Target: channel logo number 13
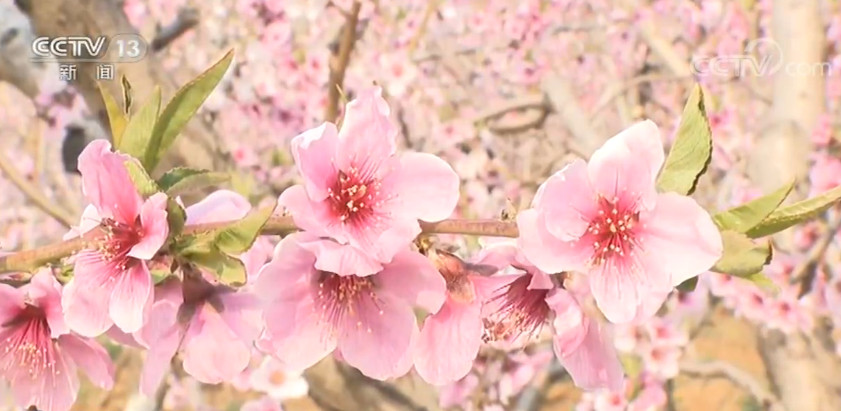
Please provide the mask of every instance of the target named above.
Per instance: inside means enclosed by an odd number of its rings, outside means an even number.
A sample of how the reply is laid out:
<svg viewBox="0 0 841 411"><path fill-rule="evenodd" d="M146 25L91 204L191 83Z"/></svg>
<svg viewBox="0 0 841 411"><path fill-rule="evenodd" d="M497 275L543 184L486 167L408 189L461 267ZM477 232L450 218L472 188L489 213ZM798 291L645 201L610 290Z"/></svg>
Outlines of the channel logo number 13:
<svg viewBox="0 0 841 411"><path fill-rule="evenodd" d="M112 37L109 46L109 56L113 61L123 63L135 62L140 60L148 54L149 45L141 36L134 34L120 34Z"/></svg>

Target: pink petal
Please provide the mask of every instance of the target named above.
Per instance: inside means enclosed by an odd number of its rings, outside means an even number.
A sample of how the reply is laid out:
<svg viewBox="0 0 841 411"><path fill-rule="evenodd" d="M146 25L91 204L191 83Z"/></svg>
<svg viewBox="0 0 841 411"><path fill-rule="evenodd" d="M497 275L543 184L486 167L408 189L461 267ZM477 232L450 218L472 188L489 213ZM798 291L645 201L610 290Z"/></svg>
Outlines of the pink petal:
<svg viewBox="0 0 841 411"><path fill-rule="evenodd" d="M128 254L128 256L144 260L148 260L152 259L165 242L169 233L166 208L167 204L167 196L163 193L156 193L144 202L141 208L140 213L141 226L143 231L140 241L132 247Z"/></svg>
<svg viewBox="0 0 841 411"><path fill-rule="evenodd" d="M440 158L432 154L411 152L402 154L399 158L399 169L387 177L384 186L391 186L397 196L394 207L407 217L431 222L443 220L450 217L458 202L460 194L459 189L460 179L450 165Z"/></svg>
<svg viewBox="0 0 841 411"><path fill-rule="evenodd" d="M91 382L102 389L109 390L113 387L114 381L115 368L107 351L98 343L94 340L79 337L75 335L62 335L58 340L58 344L61 348L86 375Z"/></svg>
<svg viewBox="0 0 841 411"><path fill-rule="evenodd" d="M306 192L311 200L315 202L322 201L328 197L328 189L332 188L338 177L337 169L334 163L334 159L339 141L336 126L331 123L323 123L321 126L308 130L292 139L291 145L293 157L299 172L303 178Z"/></svg>
<svg viewBox="0 0 841 411"><path fill-rule="evenodd" d="M51 269L45 269L38 270L27 287L27 292L30 298L35 301L36 305L44 310L51 334L51 338L57 338L61 335L71 332L65 322L61 302L61 286L52 274Z"/></svg>
<svg viewBox="0 0 841 411"><path fill-rule="evenodd" d="M577 386L585 390L594 390L606 388L612 391L617 391L623 389L624 379L624 372L615 349L609 336L599 323L588 318L586 326L586 335L578 348L569 353L565 353L558 349L558 345L554 344L555 350L560 362L568 372Z"/></svg>
<svg viewBox="0 0 841 411"><path fill-rule="evenodd" d="M473 264L491 266L497 269L498 271L506 268L514 262L517 255L520 252L516 242L510 241L512 242L503 242L493 243L484 247L476 256L473 261Z"/></svg>
<svg viewBox="0 0 841 411"><path fill-rule="evenodd" d="M35 406L38 410L51 411L68 411L76 400L79 388L79 381L75 365L63 352L58 351L54 357L55 363L54 368L49 371L45 369L33 375L21 369L17 377L11 380L11 388L17 404L22 407Z"/></svg>
<svg viewBox="0 0 841 411"><path fill-rule="evenodd" d="M656 199L655 183L657 172L662 165L664 156L659 131L651 121L644 121L636 124L618 134L609 140L591 156L588 166L590 180L596 192L609 200L617 197L626 201L633 202L639 199L643 208L648 209L652 208Z"/></svg>
<svg viewBox="0 0 841 411"><path fill-rule="evenodd" d="M143 395L150 397L154 397L163 378L170 369L172 359L175 355L180 345L183 335L181 327L170 327L167 333L160 336L146 353L146 357L142 369L140 379L140 390Z"/></svg>
<svg viewBox="0 0 841 411"><path fill-rule="evenodd" d="M591 186L586 163L579 159L570 164L551 176L542 184L540 192L533 201L533 206L545 214L546 228L551 234L561 240L568 241L581 237L587 230L592 219L597 213L597 203L595 199L595 194Z"/></svg>
<svg viewBox="0 0 841 411"><path fill-rule="evenodd" d="M262 319L262 312L260 303L258 298L250 292L240 291L224 293L218 296L224 308L219 314L226 325L237 337L237 338L250 344L259 337L264 325Z"/></svg>
<svg viewBox="0 0 841 411"><path fill-rule="evenodd" d="M300 246L305 249L316 255L315 267L320 270L329 272L344 276L352 275L365 276L371 275L378 272L382 269L382 265L354 246L348 245L343 245L331 240L323 239L318 239L314 241L299 242Z"/></svg>
<svg viewBox="0 0 841 411"><path fill-rule="evenodd" d="M519 245L526 258L542 271L549 273L556 273L564 271L582 271L587 267L587 263L592 255L592 249L582 242L572 241L568 242L562 241L551 235L546 228L542 216L534 209L529 209L521 212L517 217L517 223L519 231Z"/></svg>
<svg viewBox="0 0 841 411"><path fill-rule="evenodd" d="M143 325L148 315L153 299L153 282L147 267L144 262L137 262L125 270L116 280L110 300L109 313L115 325L125 332L130 333L139 330Z"/></svg>
<svg viewBox="0 0 841 411"><path fill-rule="evenodd" d="M204 303L198 309L192 319L184 339L183 358L183 367L186 372L201 382L209 384L215 384L225 381L231 381L248 366L251 358L250 346L245 344L227 325L218 312L208 304Z"/></svg>
<svg viewBox="0 0 841 411"><path fill-rule="evenodd" d="M276 303L271 310L267 310L265 318L268 332L266 341L270 347L272 355L284 364L285 368L296 371L302 371L322 360L336 348L337 342L335 337L324 320L314 309L312 299L295 304Z"/></svg>
<svg viewBox="0 0 841 411"><path fill-rule="evenodd" d="M477 301L471 304L462 304L449 299L438 313L427 317L421 330L415 356L415 367L419 375L427 382L436 385L445 385L461 379L469 373L480 348L483 326L480 314L481 304Z"/></svg>
<svg viewBox="0 0 841 411"><path fill-rule="evenodd" d="M723 249L721 235L708 212L698 205L694 199L674 193L658 194L656 207L649 215L641 218L645 218L644 245L650 259L655 260L651 263L660 265L671 274L671 285L675 286L706 271L715 264L722 254Z"/></svg>
<svg viewBox="0 0 841 411"><path fill-rule="evenodd" d="M401 220L393 220L388 228L379 235L374 244L366 249L371 251L382 262L390 262L396 253L406 250L414 240L421 232L420 226L416 220L410 219L403 219Z"/></svg>
<svg viewBox="0 0 841 411"><path fill-rule="evenodd" d="M381 89L378 87L361 93L356 98L346 105L344 117L338 134L339 144L335 163L339 170L348 170L352 167L359 169L362 174L378 175L383 171L380 167L396 150L396 137L399 131L390 120L390 109L387 103L381 96Z"/></svg>
<svg viewBox="0 0 841 411"><path fill-rule="evenodd" d="M110 279L119 274L114 271L114 267L101 259L98 253L90 251L83 251L77 255L74 267L74 277L64 287L62 295L62 304L66 323L71 330L86 337L95 337L100 335L114 324L109 315L108 305L115 282Z"/></svg>
<svg viewBox="0 0 841 411"><path fill-rule="evenodd" d="M313 241L314 237L305 231L284 237L276 246L272 258L260 271L254 285L254 291L263 301L270 302L276 299L288 299L291 294L297 296L309 286L307 282L315 273L315 255L300 246L299 242Z"/></svg>
<svg viewBox="0 0 841 411"><path fill-rule="evenodd" d="M662 295L663 291L667 291L671 288L668 275L661 267L652 265L631 267L627 264L605 265L594 267L588 274L590 289L598 307L609 321L615 323L627 323L633 321L640 306L647 299L654 299ZM651 300L646 304L655 304Z"/></svg>
<svg viewBox="0 0 841 411"><path fill-rule="evenodd" d="M342 356L346 362L370 378L382 380L402 376L410 370L411 363L412 351L413 342L412 337L417 335L417 321L411 306L386 293L378 293L376 302L371 298L362 299L356 306L356 315L348 316L344 323L340 323L338 347Z"/></svg>
<svg viewBox="0 0 841 411"><path fill-rule="evenodd" d="M25 307L24 296L22 291L7 284L0 283L0 324L5 324L16 318Z"/></svg>
<svg viewBox="0 0 841 411"><path fill-rule="evenodd" d="M157 344L158 340L170 332L173 327L178 327L178 313L183 301L183 293L180 280L175 279L168 280L155 288L154 295L154 301L149 310L148 319L140 330L134 333L133 336L139 344L149 348Z"/></svg>
<svg viewBox="0 0 841 411"><path fill-rule="evenodd" d="M131 157L121 154L111 152L111 144L107 140L97 139L90 143L79 156L78 168L82 176L83 191L88 199L99 211L103 217L111 217L125 224L133 224L138 213L142 200L133 182L129 176L125 166L125 161L131 161Z"/></svg>
<svg viewBox="0 0 841 411"><path fill-rule="evenodd" d="M228 190L217 190L212 193L197 203L190 206L185 209L186 217L186 224L190 225L223 222L237 220L244 218L251 209L251 205L248 200L238 193Z"/></svg>
<svg viewBox="0 0 841 411"><path fill-rule="evenodd" d="M377 276L376 281L380 288L392 295L432 313L437 312L444 303L446 296L446 282L434 265L429 259L418 253L409 250L396 254L391 263L387 264Z"/></svg>
<svg viewBox="0 0 841 411"><path fill-rule="evenodd" d="M96 208L93 204L89 204L84 210L78 227L73 227L63 236L62 240L67 240L78 237L94 228L98 227L101 222L101 218Z"/></svg>
<svg viewBox="0 0 841 411"><path fill-rule="evenodd" d="M326 231L326 226L336 223L337 219L332 212L328 202L315 202L311 201L302 185L294 185L284 190L279 197L278 202L279 205L286 208L291 215L296 226L301 229L310 232L319 236L331 236L342 242L346 242L345 237L339 230Z"/></svg>

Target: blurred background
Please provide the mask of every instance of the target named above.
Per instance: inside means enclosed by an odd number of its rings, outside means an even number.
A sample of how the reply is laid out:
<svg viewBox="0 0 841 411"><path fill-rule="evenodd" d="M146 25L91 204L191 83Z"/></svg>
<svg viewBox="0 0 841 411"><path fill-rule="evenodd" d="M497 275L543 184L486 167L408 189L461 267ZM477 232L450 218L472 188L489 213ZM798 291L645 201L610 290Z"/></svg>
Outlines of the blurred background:
<svg viewBox="0 0 841 411"><path fill-rule="evenodd" d="M441 155L462 177L461 218L491 218L528 206L538 184L573 158L587 158L604 140L640 119L650 118L659 125L668 148L692 85L701 83L714 141L713 158L695 196L710 211L731 207L797 179L797 199L841 184L838 131L841 121L841 6L836 0L615 0L360 0L0 0L0 251L9 252L58 241L85 208L74 158L91 139L108 138L98 86L120 97L122 75L130 81L135 99L143 102L155 85L162 85L165 99L231 49L236 52L233 65L160 169L178 165L232 172L231 187L256 203L274 197L296 181L288 141L306 129L338 117L344 103L363 87L381 85L401 130L400 147ZM841 215L833 208L816 221L775 237L775 260L767 270L779 293L714 273L703 274L695 293L673 293L660 316L647 324L618 329L616 340L630 377L626 392L584 394L574 387L544 342L514 353L482 352L473 373L455 385L434 389L412 375L395 382L374 382L329 358L298 377L260 359L234 384L203 386L176 369L157 399L142 399L136 394L142 354L132 349L111 345L118 371L116 389L107 393L85 384L74 410L238 410L247 401L269 396L289 410L510 410L841 411L841 249L837 236ZM136 62L117 63L110 78L94 63L78 63L73 70L32 60L31 44L36 37L117 35L133 33L144 39L144 56ZM458 247L465 256L478 246L472 239L441 237L440 242Z"/></svg>

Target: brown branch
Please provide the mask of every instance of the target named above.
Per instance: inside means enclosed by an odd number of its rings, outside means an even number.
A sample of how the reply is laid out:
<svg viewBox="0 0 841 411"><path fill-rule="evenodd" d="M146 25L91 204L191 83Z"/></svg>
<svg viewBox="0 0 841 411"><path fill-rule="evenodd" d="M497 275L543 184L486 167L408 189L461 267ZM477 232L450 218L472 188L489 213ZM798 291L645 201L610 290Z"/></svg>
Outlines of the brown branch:
<svg viewBox="0 0 841 411"><path fill-rule="evenodd" d="M58 221L66 227L70 227L75 223L75 219L69 215L48 198L34 185L30 182L14 167L9 159L2 153L0 153L0 170L7 175L10 181L22 191L33 204Z"/></svg>
<svg viewBox="0 0 841 411"><path fill-rule="evenodd" d="M44 264L58 260L90 247L95 243L102 240L105 235L104 230L94 229L79 237L42 247L0 257L0 273L30 271ZM454 219L431 223L421 222L422 232L428 234L458 234L484 236L517 237L518 231L515 223L492 220L458 220ZM290 216L275 216L270 218L261 231L262 235L284 235L298 230ZM230 222L188 226L184 230L185 235L206 232L226 226Z"/></svg>
<svg viewBox="0 0 841 411"><path fill-rule="evenodd" d="M151 49L156 52L165 48L175 40L194 27L199 23L199 11L193 7L184 7L179 10L176 19L169 25L159 29L151 44Z"/></svg>
<svg viewBox="0 0 841 411"><path fill-rule="evenodd" d="M811 291L813 281L817 273L817 269L827 250L841 227L841 216L835 221L828 225L823 235L812 247L807 258L798 265L792 273L792 280L799 280L799 285L800 289L798 298L803 296Z"/></svg>
<svg viewBox="0 0 841 411"><path fill-rule="evenodd" d="M687 361L683 361L680 365L681 372L686 375L709 378L726 378L751 394L761 405L763 410L772 411L785 411L778 398L761 384L758 380L748 373L729 363L717 360L703 362Z"/></svg>
<svg viewBox="0 0 841 411"><path fill-rule="evenodd" d="M349 13L347 19L343 27L342 36L338 51L333 57L333 61L331 61L328 85L328 103L325 112L325 121L331 122L335 122L338 117L340 97L346 71L349 64L351 54L357 38L356 28L358 23L361 3L355 0Z"/></svg>

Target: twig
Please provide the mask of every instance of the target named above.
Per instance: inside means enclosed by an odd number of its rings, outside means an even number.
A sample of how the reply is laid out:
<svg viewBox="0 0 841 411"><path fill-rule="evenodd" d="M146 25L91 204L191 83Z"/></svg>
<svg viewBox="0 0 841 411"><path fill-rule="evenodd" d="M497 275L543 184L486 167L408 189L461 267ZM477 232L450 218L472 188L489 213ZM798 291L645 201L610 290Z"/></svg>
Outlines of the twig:
<svg viewBox="0 0 841 411"><path fill-rule="evenodd" d="M813 246L807 258L798 265L792 273L792 280L799 280L800 291L799 292L798 299L811 291L813 282L817 273L817 268L824 255L841 227L841 215L835 221L827 226L827 230L823 235Z"/></svg>
<svg viewBox="0 0 841 411"><path fill-rule="evenodd" d="M411 56L417 47L421 39L425 33L430 19L435 13L438 7L440 0L430 0L427 4L423 17L417 31L410 41L407 47L407 55Z"/></svg>
<svg viewBox="0 0 841 411"><path fill-rule="evenodd" d="M90 247L105 238L105 231L101 229L92 229L80 237L53 244L0 257L0 273L9 272L25 272L47 263L63 258ZM519 235L516 223L493 220L463 220L453 219L432 223L420 222L422 233L453 234L506 237L515 238ZM298 230L290 216L274 216L266 223L261 232L262 235L285 235ZM183 234L186 235L207 232L227 226L230 222L220 223L201 224L185 227Z"/></svg>
<svg viewBox="0 0 841 411"><path fill-rule="evenodd" d="M612 101L635 87L637 87L645 83L659 81L676 81L691 80L692 77L681 76L677 75L666 75L658 73L638 76L627 81L610 94L601 99L596 106L591 112L590 117L591 120L595 118L599 113L609 106Z"/></svg>
<svg viewBox="0 0 841 411"><path fill-rule="evenodd" d="M687 360L680 363L680 368L681 372L689 376L693 376L711 378L726 378L747 391L762 405L764 410L771 411L785 411L777 397L759 383L753 376L733 365L724 361L716 360L701 362Z"/></svg>
<svg viewBox="0 0 841 411"><path fill-rule="evenodd" d="M68 228L69 228L75 223L75 219L66 214L64 210L57 206L42 193L37 187L32 184L14 167L9 159L2 153L0 153L0 169L6 174L10 181L22 191L29 199L32 203L40 208L49 215L54 218Z"/></svg>
<svg viewBox="0 0 841 411"><path fill-rule="evenodd" d="M159 30L151 43L151 47L152 51L156 52L165 48L175 40L198 24L200 15L198 9L191 7L184 7L179 10L175 21Z"/></svg>
<svg viewBox="0 0 841 411"><path fill-rule="evenodd" d="M530 129L540 127L546 119L549 113L549 110L532 110L528 115L524 115L515 121L494 121L488 122L487 127L493 132L498 135L505 134L511 134L520 133Z"/></svg>
<svg viewBox="0 0 841 411"><path fill-rule="evenodd" d="M334 55L330 67L330 71L328 85L328 102L325 113L325 121L335 122L338 116L339 108L339 101L346 71L350 60L350 56L357 38L356 30L361 4L359 1L354 1L343 28L343 32L338 52Z"/></svg>
<svg viewBox="0 0 841 411"><path fill-rule="evenodd" d="M547 111L551 108L544 94L539 94L515 98L498 105L485 110L474 117L474 122L481 122L495 119L501 117L510 112L529 109L540 109Z"/></svg>

